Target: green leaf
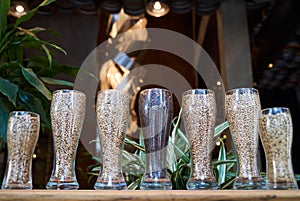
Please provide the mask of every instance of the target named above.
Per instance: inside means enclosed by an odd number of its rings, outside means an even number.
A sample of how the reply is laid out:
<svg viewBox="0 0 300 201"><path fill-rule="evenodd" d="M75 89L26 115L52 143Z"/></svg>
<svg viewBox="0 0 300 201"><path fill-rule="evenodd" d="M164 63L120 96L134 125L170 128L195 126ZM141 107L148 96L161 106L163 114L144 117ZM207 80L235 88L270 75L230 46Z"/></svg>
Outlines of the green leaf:
<svg viewBox="0 0 300 201"><path fill-rule="evenodd" d="M34 33L29 31L29 30L19 28L20 32L27 35L22 38L22 44L23 46L26 45L29 47L31 47L37 49L43 49L47 56L47 57L51 56L50 52L48 49L48 47L51 47L61 52L66 55L66 51L62 48L52 43L50 43L46 41L39 39ZM51 61L52 64L52 57L50 61L48 57L49 62Z"/></svg>
<svg viewBox="0 0 300 201"><path fill-rule="evenodd" d="M229 125L228 121L224 121L226 122L219 124L221 125L216 126L214 132L214 139L217 139L223 131L227 129L229 126Z"/></svg>
<svg viewBox="0 0 300 201"><path fill-rule="evenodd" d="M52 55L51 55L49 50L46 45L42 44L44 45L41 45L41 46L45 53L47 57L48 61L48 66L50 70L52 66Z"/></svg>
<svg viewBox="0 0 300 201"><path fill-rule="evenodd" d="M142 129L140 129L140 131L139 136L140 134L139 139L139 144L143 147L145 147L143 136ZM139 153L139 157L140 157L142 161L146 161L146 153L144 151L140 151Z"/></svg>
<svg viewBox="0 0 300 201"><path fill-rule="evenodd" d="M234 160L223 160L225 161L221 160L215 160L217 161L213 161L212 164L212 165L217 166L225 164L232 165L230 164L234 164L238 161Z"/></svg>
<svg viewBox="0 0 300 201"><path fill-rule="evenodd" d="M101 162L101 158L93 156L91 159L95 161L100 164Z"/></svg>
<svg viewBox="0 0 300 201"><path fill-rule="evenodd" d="M171 142L170 142L173 146L174 147L176 152L178 152L179 156L187 163L191 162L190 161L189 157L183 152L181 151L183 150L181 150L175 145Z"/></svg>
<svg viewBox="0 0 300 201"><path fill-rule="evenodd" d="M19 90L18 95L19 98L22 102L30 111L38 113L40 115L41 121L46 127L48 129L50 129L51 128L50 121L49 117L48 117L44 108L41 100L32 94L28 92L21 90Z"/></svg>
<svg viewBox="0 0 300 201"><path fill-rule="evenodd" d="M138 179L130 184L130 185L127 186L126 190L134 190L138 189L140 185L141 179L140 178Z"/></svg>
<svg viewBox="0 0 300 201"><path fill-rule="evenodd" d="M4 79L0 77L0 92L7 97L10 102L15 106L16 106L16 103L17 93L19 89L18 85L15 84L6 79Z"/></svg>
<svg viewBox="0 0 300 201"><path fill-rule="evenodd" d="M40 79L44 82L48 84L55 85L60 85L64 86L73 87L73 84L74 83L63 80L53 78L45 77L40 77Z"/></svg>
<svg viewBox="0 0 300 201"><path fill-rule="evenodd" d="M28 31L29 30L24 29L20 29L26 34L28 35L22 39L22 42L27 42L25 43L34 42L34 44L39 44L42 49L44 49L45 53L49 52L49 51L46 46L51 47L65 54L66 56L66 51L62 48L57 45L48 42L40 39L33 33ZM42 46L45 45L44 47Z"/></svg>
<svg viewBox="0 0 300 201"><path fill-rule="evenodd" d="M217 168L219 174L218 183L220 185L225 182L226 176L226 164L221 164L223 165L218 165ZM226 151L225 146L222 140L221 143L219 153L218 160L221 161L225 161L226 159Z"/></svg>
<svg viewBox="0 0 300 201"><path fill-rule="evenodd" d="M236 178L236 176L232 176L232 177L224 182L220 187L222 189L231 189L234 182Z"/></svg>
<svg viewBox="0 0 300 201"><path fill-rule="evenodd" d="M125 138L124 142L125 144L133 147L143 152L145 152L145 148L139 144L134 141L127 138Z"/></svg>
<svg viewBox="0 0 300 201"><path fill-rule="evenodd" d="M1 41L6 30L7 26L7 17L10 7L10 0L1 0L0 3L0 41Z"/></svg>
<svg viewBox="0 0 300 201"><path fill-rule="evenodd" d="M24 57L23 52L24 54L23 49L20 43L15 42L15 43L10 44L12 45L7 46L6 51L10 59L10 60L14 61L18 61L22 66L23 62L23 58L24 60L23 55Z"/></svg>
<svg viewBox="0 0 300 201"><path fill-rule="evenodd" d="M177 137L180 137L188 146L189 144L189 142L186 136L179 128L181 119L182 109L181 109L177 118L177 120L175 124L173 122L174 127L172 131L172 137L177 136L175 135L180 135Z"/></svg>
<svg viewBox="0 0 300 201"><path fill-rule="evenodd" d="M35 27L27 30L35 34L43 31L46 31L48 29L41 27Z"/></svg>
<svg viewBox="0 0 300 201"><path fill-rule="evenodd" d="M45 6L55 1L56 0L45 0L35 8L31 10L26 14L22 16L16 20L15 26L18 26L23 22L27 21L33 17L36 12L37 12L40 7ZM4 0L0 0L2 1Z"/></svg>
<svg viewBox="0 0 300 201"><path fill-rule="evenodd" d="M17 61L14 61L10 62L6 62L0 65L0 71L3 71L7 69L14 69L20 67L20 65Z"/></svg>
<svg viewBox="0 0 300 201"><path fill-rule="evenodd" d="M52 96L51 92L50 92L44 84L37 76L32 70L33 69L21 67L21 70L24 77L27 81L39 91L49 100L51 100Z"/></svg>
<svg viewBox="0 0 300 201"><path fill-rule="evenodd" d="M53 60L52 67L50 70L48 69L43 70L39 75L45 77L49 77L53 76L57 74L65 74L74 77L76 76L79 70L79 68L77 67L66 65L59 64L54 61ZM46 65L47 67L48 65L48 61L46 57L38 56L34 56L36 57L31 58L27 65L27 67L34 69L36 68L40 68L44 69Z"/></svg>
<svg viewBox="0 0 300 201"><path fill-rule="evenodd" d="M190 175L190 169L188 165L186 164L182 164L184 165L179 166L177 170L174 172L172 173L168 172L170 173L170 177L172 184L173 185L172 190L187 190L186 185Z"/></svg>
<svg viewBox="0 0 300 201"><path fill-rule="evenodd" d="M127 172L125 170L128 165L132 168L134 168L134 174L137 175L143 174L145 170L145 166L144 163L138 155L129 153L128 151L124 150L122 150L122 166L123 172Z"/></svg>
<svg viewBox="0 0 300 201"><path fill-rule="evenodd" d="M8 98L2 97L0 95L0 135L2 139L6 142L6 131L7 125L9 114L13 109L12 104L6 99Z"/></svg>

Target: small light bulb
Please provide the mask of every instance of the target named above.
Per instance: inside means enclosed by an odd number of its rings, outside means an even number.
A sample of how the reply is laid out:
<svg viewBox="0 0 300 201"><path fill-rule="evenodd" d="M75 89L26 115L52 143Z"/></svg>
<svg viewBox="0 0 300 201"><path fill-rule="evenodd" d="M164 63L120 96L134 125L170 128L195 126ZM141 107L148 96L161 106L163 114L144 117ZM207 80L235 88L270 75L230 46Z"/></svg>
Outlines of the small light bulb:
<svg viewBox="0 0 300 201"><path fill-rule="evenodd" d="M273 64L271 62L268 66L268 68L273 68Z"/></svg>
<svg viewBox="0 0 300 201"><path fill-rule="evenodd" d="M156 1L153 6L154 10L160 10L162 7L161 3L158 1Z"/></svg>
<svg viewBox="0 0 300 201"><path fill-rule="evenodd" d="M34 159L38 157L37 156L36 154L32 154L34 155L32 156Z"/></svg>
<svg viewBox="0 0 300 201"><path fill-rule="evenodd" d="M20 13L24 12L25 9L23 5L17 5L16 8L15 8L18 13Z"/></svg>

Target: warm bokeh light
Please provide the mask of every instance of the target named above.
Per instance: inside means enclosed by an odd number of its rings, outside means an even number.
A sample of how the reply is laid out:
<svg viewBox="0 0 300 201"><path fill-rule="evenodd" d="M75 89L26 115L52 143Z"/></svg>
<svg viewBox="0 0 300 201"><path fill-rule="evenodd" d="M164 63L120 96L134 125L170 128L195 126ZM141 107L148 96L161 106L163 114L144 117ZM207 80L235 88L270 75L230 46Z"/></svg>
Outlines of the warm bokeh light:
<svg viewBox="0 0 300 201"><path fill-rule="evenodd" d="M153 6L154 9L156 10L160 10L162 7L160 2L158 1L156 1Z"/></svg>
<svg viewBox="0 0 300 201"><path fill-rule="evenodd" d="M273 64L271 62L269 65L268 63L268 68L273 68Z"/></svg>
<svg viewBox="0 0 300 201"><path fill-rule="evenodd" d="M21 13L25 11L25 9L23 5L17 5L15 9L16 9L17 12Z"/></svg>

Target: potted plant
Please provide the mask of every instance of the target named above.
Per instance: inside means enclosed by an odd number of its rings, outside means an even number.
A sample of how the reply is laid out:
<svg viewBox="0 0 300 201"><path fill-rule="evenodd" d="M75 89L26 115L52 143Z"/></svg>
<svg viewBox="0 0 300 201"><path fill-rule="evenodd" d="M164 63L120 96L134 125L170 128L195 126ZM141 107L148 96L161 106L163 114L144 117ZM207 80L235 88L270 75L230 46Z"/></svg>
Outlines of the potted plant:
<svg viewBox="0 0 300 201"><path fill-rule="evenodd" d="M53 60L52 56L54 51L66 54L63 49L56 45L40 39L38 33L48 31L41 27L25 28L20 25L33 17L40 7L49 5L55 0L43 0L39 5L20 17L12 19L13 23L8 22L11 4L10 0L1 0L0 3L0 89L0 182L2 180L5 164L5 157L6 129L9 112L16 110L22 110L35 112L40 115L41 123L41 135L51 132L50 111L50 103L52 96L53 86L65 88L73 87L73 83L61 79L57 79L57 74L65 74L69 77L76 77L79 68L67 65L59 64Z"/></svg>
<svg viewBox="0 0 300 201"><path fill-rule="evenodd" d="M45 28L37 27L28 29L21 27L22 23L31 19L41 6L46 6L55 0L43 0L38 6L16 19L14 23L8 23L8 15L11 4L10 0L1 0L0 3L0 87L0 139L2 146L6 139L6 126L9 113L14 110L27 110L35 112L39 114L41 119L41 131L51 130L49 110L52 93L48 85L60 85L64 87L72 87L74 83L63 80L54 78L59 73L63 73L75 77L78 71L78 68L66 65L59 64L52 59L53 50L67 54L63 49L56 45L40 39L37 34L46 30ZM32 56L26 54L29 49Z"/></svg>

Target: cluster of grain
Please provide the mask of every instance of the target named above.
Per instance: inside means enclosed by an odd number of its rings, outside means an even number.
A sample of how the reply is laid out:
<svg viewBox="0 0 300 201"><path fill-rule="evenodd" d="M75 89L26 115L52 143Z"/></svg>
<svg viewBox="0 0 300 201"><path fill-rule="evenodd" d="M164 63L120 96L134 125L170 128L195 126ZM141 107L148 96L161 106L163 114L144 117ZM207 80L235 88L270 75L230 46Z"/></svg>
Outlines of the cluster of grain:
<svg viewBox="0 0 300 201"><path fill-rule="evenodd" d="M188 94L184 95L182 100L183 116L184 123L186 132L189 140L191 153L192 163L192 175L191 179L200 181L202 180L213 181L214 179L211 168L211 153L212 149L213 137L216 115L216 106L215 97L213 93L206 94Z"/></svg>
<svg viewBox="0 0 300 201"><path fill-rule="evenodd" d="M7 134L8 156L8 164L6 172L6 178L3 184L3 188L9 188L15 185L20 185L30 183L31 186L31 163L34 150L38 139L40 123L39 116L26 112L16 112L11 114L8 120Z"/></svg>
<svg viewBox="0 0 300 201"><path fill-rule="evenodd" d="M108 90L99 92L97 99L97 104L96 108L97 120L99 131L101 143L102 157L103 166L96 183L104 184L111 181L118 183L120 182L124 182L123 178L121 174L121 151L122 149L128 122L129 114L129 103L130 99L127 94L119 91L113 90ZM120 186L121 189L125 186Z"/></svg>
<svg viewBox="0 0 300 201"><path fill-rule="evenodd" d="M260 177L260 175L257 164L257 155L258 143L259 135L258 137L259 116L261 108L258 92L253 91L249 90L243 91L231 91L226 94L226 101L227 119L230 125L230 129L238 156L239 171L238 176L241 178L251 178Z"/></svg>
<svg viewBox="0 0 300 201"><path fill-rule="evenodd" d="M55 158L55 165L50 181L53 182L62 180L67 183L76 180L75 175L75 170L74 168L77 148L85 116L86 97L82 92L76 91L58 91L60 92L54 93L51 105L51 114L52 132L54 144Z"/></svg>
<svg viewBox="0 0 300 201"><path fill-rule="evenodd" d="M282 182L287 183L295 183L295 180L293 172L291 154L292 135L293 131L292 122L291 117L289 113L278 113L276 114L265 114L261 115L259 123L260 123L260 133L267 161L267 170L268 182L272 183L273 182L278 183Z"/></svg>

